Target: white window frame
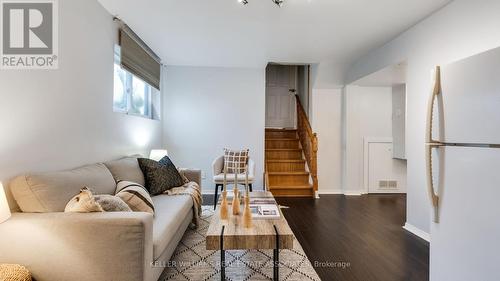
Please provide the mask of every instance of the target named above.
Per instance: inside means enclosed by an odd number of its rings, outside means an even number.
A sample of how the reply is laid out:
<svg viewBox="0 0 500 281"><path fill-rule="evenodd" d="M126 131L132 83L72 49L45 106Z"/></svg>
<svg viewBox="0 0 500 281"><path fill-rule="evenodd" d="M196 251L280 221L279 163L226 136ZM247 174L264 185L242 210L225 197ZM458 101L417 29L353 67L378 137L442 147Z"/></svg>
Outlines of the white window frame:
<svg viewBox="0 0 500 281"><path fill-rule="evenodd" d="M126 109L118 108L113 105L113 111L119 113L151 119L153 119L152 112L152 97L153 87L146 82L139 78L135 76L126 70L122 69L126 73L125 86L124 93L126 101ZM144 100L145 106L145 114L136 113L132 112L132 108L133 80L134 78L138 79L144 82L145 86L145 96ZM120 61L120 46L115 44L114 53L114 64L121 68ZM114 96L114 90L113 93Z"/></svg>

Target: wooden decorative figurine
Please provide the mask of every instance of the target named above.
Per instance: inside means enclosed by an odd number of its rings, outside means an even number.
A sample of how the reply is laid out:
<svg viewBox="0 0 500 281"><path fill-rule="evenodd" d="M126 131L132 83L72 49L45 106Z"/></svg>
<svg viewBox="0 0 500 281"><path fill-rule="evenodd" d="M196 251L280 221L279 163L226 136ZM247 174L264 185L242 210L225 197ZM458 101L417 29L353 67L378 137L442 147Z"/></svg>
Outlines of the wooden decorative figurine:
<svg viewBox="0 0 500 281"><path fill-rule="evenodd" d="M220 218L223 220L228 220L229 218L228 206L227 197L227 189L226 168L224 168L224 176L223 185L222 200L220 210Z"/></svg>
<svg viewBox="0 0 500 281"><path fill-rule="evenodd" d="M245 187L246 191L244 201L243 221L243 226L246 228L251 228L253 224L252 221L252 216L250 206L249 183L248 185L248 165L246 171Z"/></svg>
<svg viewBox="0 0 500 281"><path fill-rule="evenodd" d="M238 188L238 182L237 175L235 172L235 180L234 185L233 192L232 211L233 215L235 215L235 216L240 214L240 201L239 196L240 196Z"/></svg>
<svg viewBox="0 0 500 281"><path fill-rule="evenodd" d="M243 226L246 228L250 228L253 226L252 219L252 215L250 207L250 198L248 194L247 194L244 199L245 203L243 214Z"/></svg>

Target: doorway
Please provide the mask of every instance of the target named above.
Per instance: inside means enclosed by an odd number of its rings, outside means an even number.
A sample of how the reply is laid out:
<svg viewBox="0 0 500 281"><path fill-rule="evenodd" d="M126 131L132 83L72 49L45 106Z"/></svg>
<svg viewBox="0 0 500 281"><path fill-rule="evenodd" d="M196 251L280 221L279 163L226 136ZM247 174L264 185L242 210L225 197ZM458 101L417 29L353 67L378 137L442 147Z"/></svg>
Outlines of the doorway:
<svg viewBox="0 0 500 281"><path fill-rule="evenodd" d="M353 194L378 193L406 193L407 175L406 176L407 165L405 147L406 101L406 63L401 63L383 69L360 79L347 86L344 92L344 125L346 146L345 151L345 188Z"/></svg>
<svg viewBox="0 0 500 281"><path fill-rule="evenodd" d="M308 107L309 94L308 85L308 76L309 68L305 65L287 65L271 63L266 67L266 111L265 124L266 128L295 128L296 124L296 95L300 99L303 106ZM304 108L307 113L309 108Z"/></svg>

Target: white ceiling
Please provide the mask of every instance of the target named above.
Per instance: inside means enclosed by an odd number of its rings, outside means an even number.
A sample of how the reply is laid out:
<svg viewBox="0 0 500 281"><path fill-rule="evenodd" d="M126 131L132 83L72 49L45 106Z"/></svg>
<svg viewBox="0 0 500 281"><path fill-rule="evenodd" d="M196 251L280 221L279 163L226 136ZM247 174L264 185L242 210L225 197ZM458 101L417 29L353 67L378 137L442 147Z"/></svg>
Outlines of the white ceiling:
<svg viewBox="0 0 500 281"><path fill-rule="evenodd" d="M348 64L372 49L380 46L452 0L286 0L284 7L278 8L269 0L249 0L249 4L244 6L234 0L98 0L110 13L118 16L128 24L169 65L223 66L228 67L262 67L268 62L309 63L328 62Z"/></svg>

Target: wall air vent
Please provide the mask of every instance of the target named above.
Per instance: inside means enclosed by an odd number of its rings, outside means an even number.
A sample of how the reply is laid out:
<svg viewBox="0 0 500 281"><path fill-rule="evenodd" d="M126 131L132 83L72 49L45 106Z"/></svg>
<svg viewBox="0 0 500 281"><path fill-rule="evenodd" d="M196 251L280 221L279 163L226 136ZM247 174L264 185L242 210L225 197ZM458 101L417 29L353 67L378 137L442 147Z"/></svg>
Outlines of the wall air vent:
<svg viewBox="0 0 500 281"><path fill-rule="evenodd" d="M380 180L379 183L379 188L382 189L397 189L398 187L398 182L394 180Z"/></svg>
<svg viewBox="0 0 500 281"><path fill-rule="evenodd" d="M398 182L393 180L389 181L388 182L387 188L388 187L390 189L397 189L398 187Z"/></svg>

